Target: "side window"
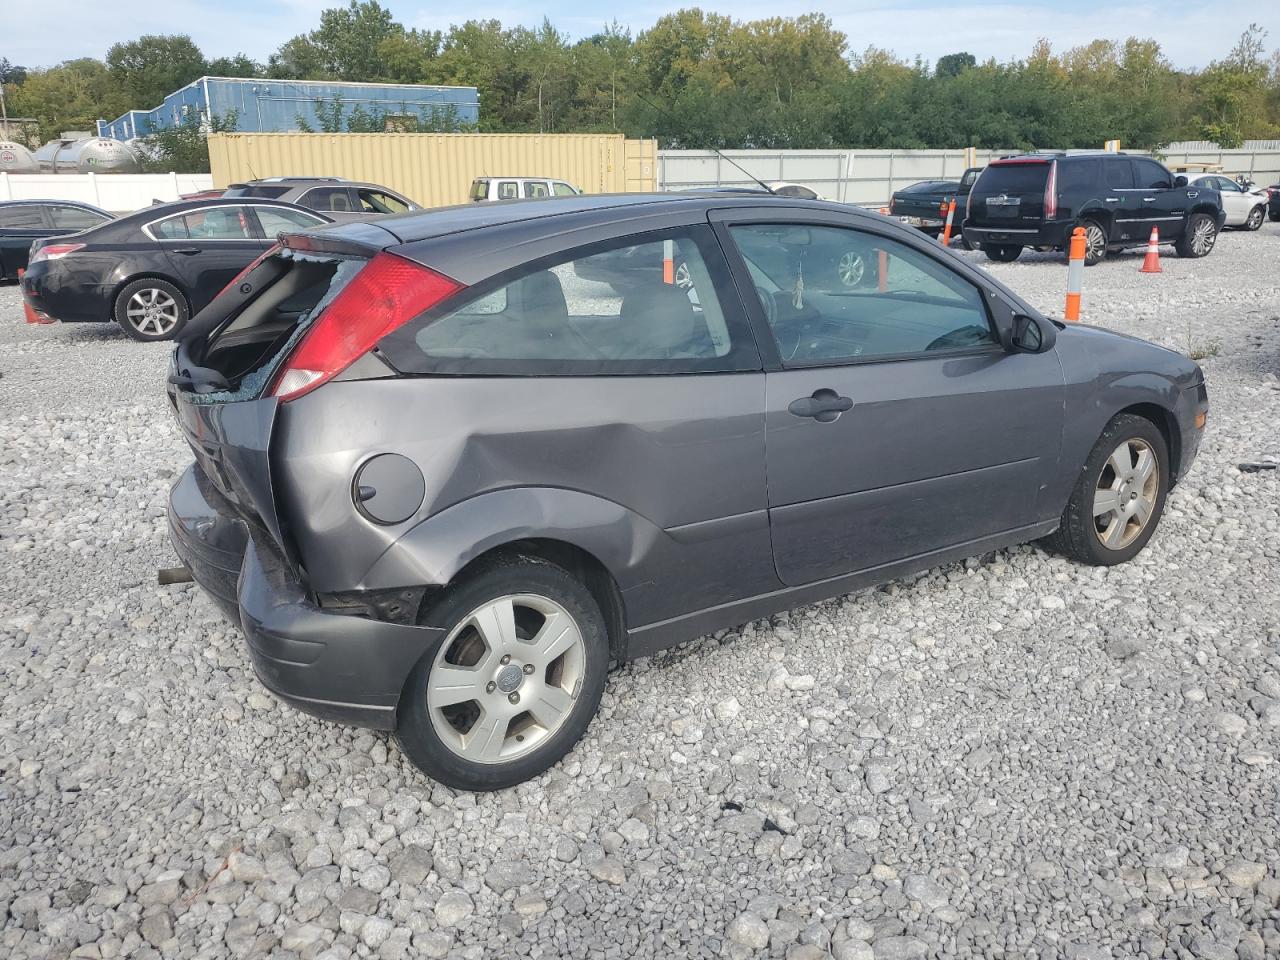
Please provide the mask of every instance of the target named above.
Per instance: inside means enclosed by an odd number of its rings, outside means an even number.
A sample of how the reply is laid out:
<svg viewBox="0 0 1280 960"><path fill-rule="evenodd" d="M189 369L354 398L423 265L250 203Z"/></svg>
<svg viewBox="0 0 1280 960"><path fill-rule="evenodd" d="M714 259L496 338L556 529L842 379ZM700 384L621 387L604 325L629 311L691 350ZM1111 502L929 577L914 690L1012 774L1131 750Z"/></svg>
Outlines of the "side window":
<svg viewBox="0 0 1280 960"><path fill-rule="evenodd" d="M91 211L76 207L59 205L50 208L54 227L59 229L78 230L88 229L105 222L107 218Z"/></svg>
<svg viewBox="0 0 1280 960"><path fill-rule="evenodd" d="M188 239L186 220L183 216L176 216L148 225L148 230L158 240L167 240Z"/></svg>
<svg viewBox="0 0 1280 960"><path fill-rule="evenodd" d="M549 196L548 186L546 182L538 181L525 181L524 186L524 198L537 199L545 198Z"/></svg>
<svg viewBox="0 0 1280 960"><path fill-rule="evenodd" d="M1107 186L1113 189L1131 189L1134 185L1132 165L1125 159L1107 160L1104 164Z"/></svg>
<svg viewBox="0 0 1280 960"><path fill-rule="evenodd" d="M239 206L221 206L192 211L181 218L185 224L186 236L191 239L231 240L252 239L246 208Z"/></svg>
<svg viewBox="0 0 1280 960"><path fill-rule="evenodd" d="M362 211L366 213L387 214L401 213L410 209L409 205L401 199L383 191L368 189L358 189L357 194L359 198Z"/></svg>
<svg viewBox="0 0 1280 960"><path fill-rule="evenodd" d="M392 333L378 345L393 366L405 372L486 375L665 373L759 369L752 339L721 306L732 301L732 286L709 227L698 226L664 234L648 234L591 246L535 262L468 291L462 304L449 304Z"/></svg>
<svg viewBox="0 0 1280 960"><path fill-rule="evenodd" d="M498 200L518 199L518 193L517 184L512 181L500 181L498 185Z"/></svg>
<svg viewBox="0 0 1280 960"><path fill-rule="evenodd" d="M25 229L41 229L46 228L47 224L41 207L33 204L16 204L9 206L0 206L0 228Z"/></svg>
<svg viewBox="0 0 1280 960"><path fill-rule="evenodd" d="M1057 187L1059 193L1064 193L1093 188L1097 183L1100 161L1092 160L1072 160L1068 162L1058 162Z"/></svg>
<svg viewBox="0 0 1280 960"><path fill-rule="evenodd" d="M309 215L301 211L274 207L259 206L254 208L265 237L272 238L282 232L288 232L320 226L324 223L320 218Z"/></svg>
<svg viewBox="0 0 1280 960"><path fill-rule="evenodd" d="M349 189L343 187L318 187L307 191L299 200L300 205L324 212L353 212L353 206Z"/></svg>
<svg viewBox="0 0 1280 960"><path fill-rule="evenodd" d="M558 197L563 196L576 196L577 192L572 186L564 182L554 181L552 184L553 195Z"/></svg>
<svg viewBox="0 0 1280 960"><path fill-rule="evenodd" d="M489 184L488 180L478 179L472 183L470 194L470 199L476 202L485 201L488 197L488 190Z"/></svg>
<svg viewBox="0 0 1280 960"><path fill-rule="evenodd" d="M1135 182L1136 186L1143 189L1172 189L1172 178L1166 169L1156 162L1145 159L1133 159Z"/></svg>
<svg viewBox="0 0 1280 960"><path fill-rule="evenodd" d="M1220 192L1231 193L1239 193L1243 192L1238 184L1229 178L1223 177L1216 177L1217 187Z"/></svg>
<svg viewBox="0 0 1280 960"><path fill-rule="evenodd" d="M848 361L856 358L897 357L990 346L996 343L984 302L977 287L928 254L890 239L848 228L800 224L732 225L731 234L745 261L785 365Z"/></svg>

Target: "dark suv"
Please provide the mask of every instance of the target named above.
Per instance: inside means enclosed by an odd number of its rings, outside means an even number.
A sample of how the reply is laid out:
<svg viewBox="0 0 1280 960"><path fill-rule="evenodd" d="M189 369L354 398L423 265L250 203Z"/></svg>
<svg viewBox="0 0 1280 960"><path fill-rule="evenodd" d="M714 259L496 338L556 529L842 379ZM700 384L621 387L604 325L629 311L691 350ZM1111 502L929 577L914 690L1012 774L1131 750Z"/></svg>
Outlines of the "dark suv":
<svg viewBox="0 0 1280 960"><path fill-rule="evenodd" d="M989 275L909 227L847 205L772 196L638 194L475 205L293 234L234 281L182 334L169 379L171 401L196 458L171 491L173 545L201 584L243 627L261 681L288 701L320 716L395 731L406 755L425 772L455 787L500 788L539 773L573 747L596 711L610 662L648 655L695 636L1017 542L1053 535L1054 548L1091 565L1131 559L1155 532L1167 492L1195 458L1208 406L1201 370L1188 358L1136 339L1047 319ZM850 287L839 264L852 253L874 278ZM671 264L685 264L687 284L678 285Z"/></svg>
<svg viewBox="0 0 1280 960"><path fill-rule="evenodd" d="M1076 226L1086 230L1086 265L1096 264L1110 251L1146 244L1153 227L1158 228L1161 243L1173 243L1180 257L1202 257L1211 252L1225 217L1218 191L1187 183L1187 178L1174 175L1151 158L1110 153L1036 153L996 160L983 171L969 195L963 229L966 240L984 250L992 260L1013 262L1026 246L1064 251Z"/></svg>

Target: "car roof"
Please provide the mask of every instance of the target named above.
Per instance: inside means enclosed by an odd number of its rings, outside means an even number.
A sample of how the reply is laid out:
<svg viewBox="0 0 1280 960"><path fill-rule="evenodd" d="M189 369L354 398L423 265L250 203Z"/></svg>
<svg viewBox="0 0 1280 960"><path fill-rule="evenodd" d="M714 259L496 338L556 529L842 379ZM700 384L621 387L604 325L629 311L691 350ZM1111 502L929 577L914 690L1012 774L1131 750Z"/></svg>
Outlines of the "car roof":
<svg viewBox="0 0 1280 960"><path fill-rule="evenodd" d="M602 224L667 212L705 212L711 209L750 205L805 210L826 209L875 217L879 215L853 205L760 193L746 194L704 191L696 193L650 193L592 194L531 200L515 200L484 204L468 204L397 214L378 218L377 225L402 244L491 227L548 220L575 214L575 222L580 225ZM317 229L320 233L338 238L357 229L356 225L340 224Z"/></svg>
<svg viewBox="0 0 1280 960"><path fill-rule="evenodd" d="M11 200L0 201L0 206L41 205L51 205L70 206L103 214L115 218L111 213L97 206L76 200L66 200L53 198L43 199L35 199Z"/></svg>
<svg viewBox="0 0 1280 960"><path fill-rule="evenodd" d="M117 223L138 222L150 222L170 216L196 210L235 206L268 206L299 210L329 220L322 211L316 211L283 200L248 196L250 197L219 197L172 201L150 205L118 219Z"/></svg>

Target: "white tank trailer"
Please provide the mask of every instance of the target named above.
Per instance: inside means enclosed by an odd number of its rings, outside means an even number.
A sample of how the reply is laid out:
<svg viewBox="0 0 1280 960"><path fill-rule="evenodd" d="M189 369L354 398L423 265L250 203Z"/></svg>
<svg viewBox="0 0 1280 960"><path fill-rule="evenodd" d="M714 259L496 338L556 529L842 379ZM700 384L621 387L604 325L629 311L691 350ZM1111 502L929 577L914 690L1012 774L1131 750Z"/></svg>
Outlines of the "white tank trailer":
<svg viewBox="0 0 1280 960"><path fill-rule="evenodd" d="M139 168L138 156L126 143L114 139L98 137L70 137L65 137L50 141L35 151L35 158L42 173L137 173Z"/></svg>
<svg viewBox="0 0 1280 960"><path fill-rule="evenodd" d="M16 142L0 139L0 172L15 174L34 174L40 171L39 164L34 155L28 148Z"/></svg>

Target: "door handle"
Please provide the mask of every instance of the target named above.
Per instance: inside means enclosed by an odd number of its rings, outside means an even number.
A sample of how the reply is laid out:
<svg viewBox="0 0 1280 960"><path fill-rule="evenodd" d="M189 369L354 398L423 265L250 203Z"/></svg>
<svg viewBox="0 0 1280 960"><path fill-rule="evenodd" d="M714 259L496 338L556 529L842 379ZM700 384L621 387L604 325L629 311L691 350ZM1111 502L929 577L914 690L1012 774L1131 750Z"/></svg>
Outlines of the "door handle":
<svg viewBox="0 0 1280 960"><path fill-rule="evenodd" d="M199 248L185 247L183 248L175 248L173 252L188 256L199 254L202 250Z"/></svg>
<svg viewBox="0 0 1280 960"><path fill-rule="evenodd" d="M1145 202L1153 202L1157 199L1154 197L1144 197L1143 200Z"/></svg>
<svg viewBox="0 0 1280 960"><path fill-rule="evenodd" d="M1198 195L1198 191L1187 191L1187 198L1196 198Z"/></svg>
<svg viewBox="0 0 1280 960"><path fill-rule="evenodd" d="M1119 202L1121 198L1115 197L1106 197L1105 200L1107 202Z"/></svg>
<svg viewBox="0 0 1280 960"><path fill-rule="evenodd" d="M788 406L788 411L794 416L814 419L819 422L825 423L835 421L842 413L852 409L853 403L851 398L838 395L834 390L823 388L817 390L810 396L797 399Z"/></svg>

